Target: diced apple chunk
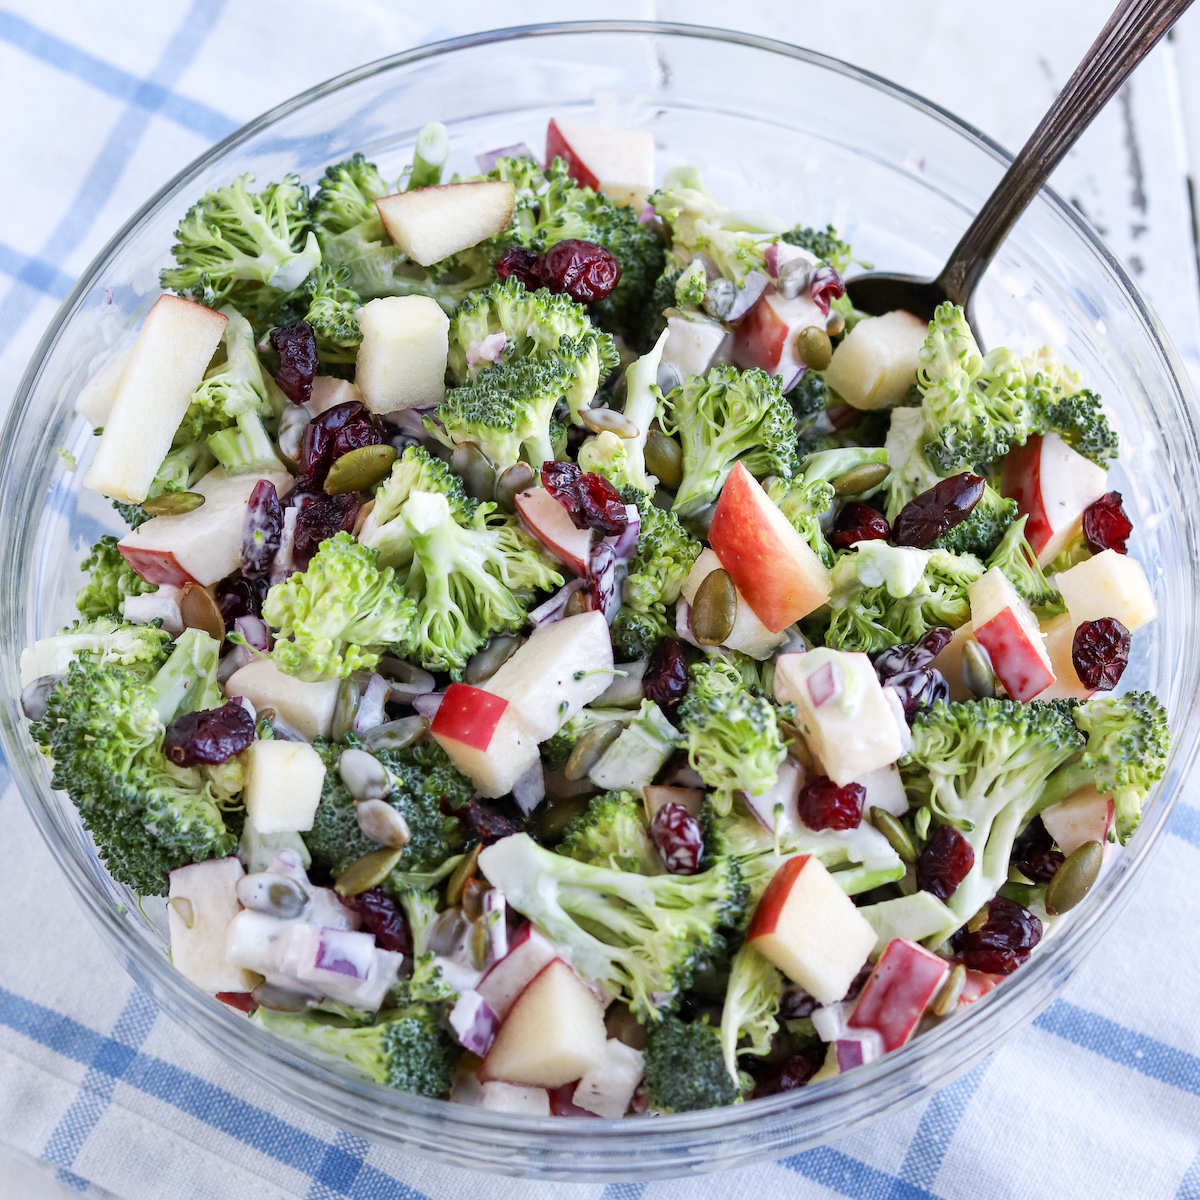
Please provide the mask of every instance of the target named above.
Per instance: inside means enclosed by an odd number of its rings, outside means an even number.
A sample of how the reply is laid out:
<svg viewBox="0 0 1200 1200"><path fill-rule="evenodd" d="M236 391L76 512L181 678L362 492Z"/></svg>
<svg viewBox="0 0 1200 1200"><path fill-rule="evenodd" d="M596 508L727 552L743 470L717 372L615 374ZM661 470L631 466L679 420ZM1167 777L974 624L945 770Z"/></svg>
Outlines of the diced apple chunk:
<svg viewBox="0 0 1200 1200"><path fill-rule="evenodd" d="M587 529L577 529L564 506L546 488L534 487L517 494L514 502L521 520L530 532L556 560L566 566L576 575L582 577L586 575L591 543L591 532Z"/></svg>
<svg viewBox="0 0 1200 1200"><path fill-rule="evenodd" d="M712 365L727 356L732 346L732 336L722 322L692 313L673 313L667 320L667 339L663 349L661 363L674 369L681 382L693 376L706 374Z"/></svg>
<svg viewBox="0 0 1200 1200"><path fill-rule="evenodd" d="M967 643L975 640L972 624L968 622L954 630L952 638L934 659L932 666L942 674L949 688L949 699L954 702L968 701L974 698L965 683L962 669L963 653Z"/></svg>
<svg viewBox="0 0 1200 1200"><path fill-rule="evenodd" d="M1094 787L1089 786L1041 812L1041 819L1045 828L1064 855L1069 855L1081 846L1091 841L1105 843L1114 824L1115 806L1113 797L1099 793Z"/></svg>
<svg viewBox="0 0 1200 1200"><path fill-rule="evenodd" d="M606 1119L615 1120L624 1116L644 1075L644 1056L642 1052L627 1045L615 1038L608 1038L603 1059L584 1074L574 1091L572 1101L577 1106Z"/></svg>
<svg viewBox="0 0 1200 1200"><path fill-rule="evenodd" d="M841 1000L875 944L875 931L815 856L803 855L787 860L771 880L757 906L745 939L797 984L825 1006Z"/></svg>
<svg viewBox="0 0 1200 1200"><path fill-rule="evenodd" d="M847 1023L850 1028L873 1030L881 1036L884 1051L891 1051L905 1044L912 1035L929 1005L942 987L951 970L950 963L911 941L898 937L888 944L862 991Z"/></svg>
<svg viewBox="0 0 1200 1200"><path fill-rule="evenodd" d="M642 790L647 819L652 821L658 810L668 804L678 804L693 817L699 817L702 809L705 793L702 789L659 785L646 785Z"/></svg>
<svg viewBox="0 0 1200 1200"><path fill-rule="evenodd" d="M786 298L769 286L740 322L735 332L731 358L742 369L757 367L782 378L784 390L790 389L805 368L797 350L797 337L804 328L814 326L823 331L826 324L826 316L806 292L792 299Z"/></svg>
<svg viewBox="0 0 1200 1200"><path fill-rule="evenodd" d="M557 948L527 921L514 936L507 953L490 967L476 989L501 1021L506 1017L514 1002L536 976L558 956Z"/></svg>
<svg viewBox="0 0 1200 1200"><path fill-rule="evenodd" d="M861 410L876 410L896 405L904 400L910 387L915 383L920 351L928 335L929 325L906 311L897 310L877 317L865 318L853 326L835 350L825 375L826 384L851 406Z"/></svg>
<svg viewBox="0 0 1200 1200"><path fill-rule="evenodd" d="M279 670L269 658L258 658L236 671L224 684L226 697L245 696L257 710L272 708L283 722L307 739L328 738L331 733L333 714L339 688L339 680L315 682L302 681Z"/></svg>
<svg viewBox="0 0 1200 1200"><path fill-rule="evenodd" d="M555 157L562 158L567 165L570 176L583 186L601 191L612 201L641 207L654 186L655 152L653 135L647 131L614 128L555 118L549 122L546 140L546 162L551 163Z"/></svg>
<svg viewBox="0 0 1200 1200"><path fill-rule="evenodd" d="M1038 695L1040 700L1068 699L1086 700L1094 693L1094 689L1086 688L1079 679L1072 657L1073 640L1077 625L1067 612L1054 618L1043 626L1045 645L1055 676L1054 683Z"/></svg>
<svg viewBox="0 0 1200 1200"><path fill-rule="evenodd" d="M237 883L245 874L237 857L227 857L184 866L171 872L167 913L169 926L172 963L179 972L205 992L245 992L254 986L254 975L228 960L225 950L228 928L241 909L236 894Z"/></svg>
<svg viewBox="0 0 1200 1200"><path fill-rule="evenodd" d="M331 376L317 375L313 380L311 395L306 407L313 416L317 416L340 404L351 402L363 402L363 397L356 383Z"/></svg>
<svg viewBox="0 0 1200 1200"><path fill-rule="evenodd" d="M988 652L996 676L1013 699L1026 703L1043 692L1054 682L1055 674L1040 629L1028 605L998 567L993 567L967 588L971 611L971 622L975 639Z"/></svg>
<svg viewBox="0 0 1200 1200"><path fill-rule="evenodd" d="M161 295L147 314L121 378L84 485L116 500L137 504L145 500L159 467L171 447L172 441L223 335L228 318L218 312L173 295Z"/></svg>
<svg viewBox="0 0 1200 1200"><path fill-rule="evenodd" d="M447 690L431 725L430 733L447 754L457 769L470 778L481 795L492 799L504 795L539 759L537 740L525 726L513 705L506 699L485 690L454 682Z"/></svg>
<svg viewBox="0 0 1200 1200"><path fill-rule="evenodd" d="M326 770L320 755L309 743L278 740L255 740L244 753L245 775L244 795L248 822L260 833L304 832L311 829L317 807L320 801Z"/></svg>
<svg viewBox="0 0 1200 1200"><path fill-rule="evenodd" d="M916 942L949 936L958 925L958 920L948 907L929 892L917 891L912 894L862 907L858 910L876 931L876 951L882 952L893 939L901 938Z"/></svg>
<svg viewBox="0 0 1200 1200"><path fill-rule="evenodd" d="M594 994L562 959L554 959L532 981L511 1008L480 1068L480 1079L551 1088L577 1081L605 1059L607 1038L602 1009Z"/></svg>
<svg viewBox="0 0 1200 1200"><path fill-rule="evenodd" d="M443 400L445 388L444 380L448 351L449 319L435 300L424 296L392 296L372 300L360 309L358 317L363 336L356 363L355 382L367 407L377 414L432 406Z"/></svg>
<svg viewBox="0 0 1200 1200"><path fill-rule="evenodd" d="M764 660L770 657L776 649L786 641L786 634L782 632L772 632L758 617L744 596L735 589L737 604L734 625L723 644L727 649L740 652L758 660ZM682 587L681 594L690 606L702 582L715 570L723 568L721 562L713 550L705 548L697 558Z"/></svg>
<svg viewBox="0 0 1200 1200"><path fill-rule="evenodd" d="M438 185L390 195L375 201L387 234L404 254L422 266L429 266L501 232L508 227L513 212L515 193L513 183L505 181L478 181Z"/></svg>
<svg viewBox="0 0 1200 1200"><path fill-rule="evenodd" d="M121 379L133 353L131 346L112 354L96 371L81 390L76 401L76 411L94 428L103 427L114 405Z"/></svg>
<svg viewBox="0 0 1200 1200"><path fill-rule="evenodd" d="M1109 549L1058 574L1054 580L1062 594L1072 621L1076 624L1108 617L1119 620L1131 633L1157 618L1157 606L1145 573L1140 562Z"/></svg>

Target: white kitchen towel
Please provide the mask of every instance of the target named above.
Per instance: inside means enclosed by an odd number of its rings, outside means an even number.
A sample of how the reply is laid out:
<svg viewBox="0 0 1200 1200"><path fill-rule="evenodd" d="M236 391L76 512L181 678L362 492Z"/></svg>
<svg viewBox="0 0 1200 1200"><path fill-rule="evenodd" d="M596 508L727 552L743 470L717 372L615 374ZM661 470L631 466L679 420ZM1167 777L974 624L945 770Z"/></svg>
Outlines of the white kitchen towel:
<svg viewBox="0 0 1200 1200"><path fill-rule="evenodd" d="M242 1079L158 1011L98 943L73 901L4 772L0 792L0 1141L54 1165L68 1187L124 1200L293 1200L435 1200L563 1197L596 1200L852 1197L861 1200L1141 1197L1200 1200L1200 967L1194 947L1200 920L1200 810L1180 807L1144 884L1101 949L1044 1015L991 1059L929 1100L820 1150L718 1176L645 1184L575 1185L523 1182L477 1175L385 1151L338 1129L336 1111L323 1123ZM202 150L259 111L329 75L421 41L521 21L602 16L697 18L770 30L778 4L715 5L616 0L604 4L468 3L421 6L370 0L262 0L250 3L39 0L37 6L13 2L0 8L0 127L6 172L0 192L0 402L6 403L41 331L92 254L158 185ZM1182 203L1155 181L1172 173L1151 157L1139 165L1144 193L1131 210L1156 223L1153 245L1185 227ZM1181 236L1145 265L1150 277L1196 283L1192 247ZM895 19L887 1L851 0L840 10L797 5L824 22ZM1106 5L1088 0L1077 23L1084 32L1099 27ZM1159 308L1193 314L1196 296L1170 297L1164 287ZM1037 3L1011 4L1011 21L1041 19ZM1131 113L1164 86L1161 75L1128 105ZM1190 358L1200 330L1173 329ZM955 4L925 4L930 27ZM805 25L792 19L776 33L800 40ZM1017 86L1001 72L994 89ZM1066 51L1068 65L1088 39ZM1028 70L1042 70L1030 49Z"/></svg>

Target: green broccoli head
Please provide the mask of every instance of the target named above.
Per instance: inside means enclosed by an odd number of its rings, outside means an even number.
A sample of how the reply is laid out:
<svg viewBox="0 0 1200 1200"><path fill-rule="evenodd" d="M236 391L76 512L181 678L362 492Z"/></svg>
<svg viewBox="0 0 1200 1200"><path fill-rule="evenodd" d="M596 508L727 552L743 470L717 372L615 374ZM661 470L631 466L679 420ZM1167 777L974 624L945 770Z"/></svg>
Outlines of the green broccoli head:
<svg viewBox="0 0 1200 1200"><path fill-rule="evenodd" d="M372 669L384 649L407 642L416 607L396 581L393 568L377 566L378 551L355 542L349 533L340 531L322 544L306 570L271 588L263 604L263 617L278 633L271 657L280 670L308 681L347 676L357 670Z"/></svg>
<svg viewBox="0 0 1200 1200"><path fill-rule="evenodd" d="M348 266L342 265L335 268L323 262L310 276L306 285L307 307L303 318L313 330L319 361L324 364L342 365L355 363L363 335L356 315L363 301L348 284L350 274Z"/></svg>
<svg viewBox="0 0 1200 1200"><path fill-rule="evenodd" d="M1032 606L1046 615L1065 611L1061 595L1049 581L1040 566L1025 536L1026 516L1022 516L1005 533L986 563L986 568L998 567L1013 585L1016 591Z"/></svg>
<svg viewBox="0 0 1200 1200"><path fill-rule="evenodd" d="M688 534L675 514L656 507L649 493L628 487L621 489L621 498L627 504L635 504L639 511L640 523L636 555L630 564L622 592L624 604L639 612L651 612L658 606L674 603L679 597L682 587L702 549L701 544Z"/></svg>
<svg viewBox="0 0 1200 1200"><path fill-rule="evenodd" d="M832 225L827 225L823 231L812 227L798 226L782 235L780 240L806 250L831 266L840 273L844 273L854 262L850 246L840 238Z"/></svg>
<svg viewBox="0 0 1200 1200"><path fill-rule="evenodd" d="M784 988L784 980L779 970L752 945L744 944L732 958L720 1026L720 1039L725 1067L731 1080L742 1090L744 1086L737 1068L738 1052L762 1056L770 1051L773 1038L778 1029L777 1015Z"/></svg>
<svg viewBox="0 0 1200 1200"><path fill-rule="evenodd" d="M679 436L683 458L683 477L672 509L684 518L697 515L715 500L734 465L739 461L757 478L774 475L790 478L795 470L796 422L790 405L782 393L780 380L758 368L743 372L722 363L712 368L705 377L693 376L663 398L661 423L666 433Z"/></svg>
<svg viewBox="0 0 1200 1200"><path fill-rule="evenodd" d="M154 674L165 661L172 645L170 636L155 625L136 625L124 622L114 615L103 615L77 621L52 637L41 639L23 651L21 658L21 679L24 684L44 676L65 674L73 661L86 651L92 662L100 666L119 666L143 678Z"/></svg>
<svg viewBox="0 0 1200 1200"><path fill-rule="evenodd" d="M644 1090L652 1108L662 1113L686 1112L734 1104L739 1098L741 1090L726 1067L720 1032L705 1022L686 1023L670 1014L648 1028L646 1041Z"/></svg>
<svg viewBox="0 0 1200 1200"><path fill-rule="evenodd" d="M257 354L254 332L249 322L232 306L226 305L220 311L228 318L222 337L222 357L209 369L193 394L177 435L177 442L195 442L217 430L228 427L247 414L268 417L273 413L263 372Z"/></svg>
<svg viewBox="0 0 1200 1200"><path fill-rule="evenodd" d="M675 631L674 623L669 619L665 604L654 604L644 610L637 610L626 604L620 608L610 628L614 651L618 661L634 661L646 658L664 637L673 636Z"/></svg>
<svg viewBox="0 0 1200 1200"><path fill-rule="evenodd" d="M374 163L368 162L360 152L350 158L328 167L318 185L311 207L312 224L319 237L346 233L354 229L366 227L376 241L383 236L383 227L375 201L387 195L392 191Z"/></svg>
<svg viewBox="0 0 1200 1200"><path fill-rule="evenodd" d="M177 266L161 271L161 286L188 296L212 308L231 303L240 313L263 319L298 288L321 260L320 249L310 224L308 193L295 176L289 175L254 194L249 190L254 178L248 174L207 193L187 212L176 231L177 243L171 248Z"/></svg>
<svg viewBox="0 0 1200 1200"><path fill-rule="evenodd" d="M685 738L689 762L713 792L713 801L719 811L728 812L735 794L740 791L759 796L776 783L778 769L787 753L780 735L776 711L770 702L747 688L737 668L720 657L692 665L688 691L678 710L679 723Z"/></svg>
<svg viewBox="0 0 1200 1200"><path fill-rule="evenodd" d="M662 860L649 838L645 811L641 796L629 791L612 791L593 797L586 810L567 825L562 840L556 848L557 852L582 862L645 875L660 875L663 870Z"/></svg>
<svg viewBox="0 0 1200 1200"><path fill-rule="evenodd" d="M1043 433L1056 433L1080 454L1105 468L1118 456L1119 436L1109 423L1098 394L1088 389L1078 389L1068 393L1061 382L1051 382L1053 376L1038 374L1031 378L1028 391L1034 411L1037 431Z"/></svg>
<svg viewBox="0 0 1200 1200"><path fill-rule="evenodd" d="M76 595L76 608L84 618L111 617L119 620L125 597L150 593L157 590L156 586L145 582L130 566L118 548L116 537L104 536L93 546L80 567L89 576L86 584Z"/></svg>
<svg viewBox="0 0 1200 1200"><path fill-rule="evenodd" d="M1016 520L1018 512L1017 501L1003 497L989 484L985 483L983 495L966 520L960 523L934 542L932 546L960 554L969 554L985 560L995 551Z"/></svg>

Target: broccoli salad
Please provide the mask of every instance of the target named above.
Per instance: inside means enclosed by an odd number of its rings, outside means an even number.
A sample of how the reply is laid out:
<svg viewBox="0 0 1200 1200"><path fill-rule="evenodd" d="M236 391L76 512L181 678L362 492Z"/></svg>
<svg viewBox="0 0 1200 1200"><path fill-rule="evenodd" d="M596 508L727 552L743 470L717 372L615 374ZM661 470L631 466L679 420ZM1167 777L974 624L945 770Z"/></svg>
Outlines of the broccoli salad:
<svg viewBox="0 0 1200 1200"><path fill-rule="evenodd" d="M128 530L90 547L75 623L24 652L22 702L31 730L110 873L168 926L173 965L192 983L280 1037L399 1090L510 1113L605 1118L706 1109L804 1087L885 1055L1003 983L1084 895L1133 832L1169 751L1166 712L1149 692L1118 692L1134 633L1157 615L1147 576L1126 550L1133 527L1106 476L1119 442L1097 395L1050 351L981 350L961 309L865 316L843 294L853 250L835 233L724 206L691 167L656 174L650 134L552 120L543 165L524 144L479 157L479 174L444 177L450 138L430 125L395 185L360 154L328 168L311 188L292 175L257 190L249 175L206 193L181 219L160 294L131 343L97 371L77 399L96 436L83 483L112 502Z"/></svg>

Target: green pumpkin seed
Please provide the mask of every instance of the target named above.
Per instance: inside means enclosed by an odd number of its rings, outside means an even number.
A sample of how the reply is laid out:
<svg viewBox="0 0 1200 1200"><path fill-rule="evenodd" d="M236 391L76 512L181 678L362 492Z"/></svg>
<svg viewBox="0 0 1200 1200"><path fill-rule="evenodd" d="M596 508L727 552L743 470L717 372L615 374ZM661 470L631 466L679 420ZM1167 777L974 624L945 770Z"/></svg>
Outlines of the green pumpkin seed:
<svg viewBox="0 0 1200 1200"><path fill-rule="evenodd" d="M673 491L680 486L683 476L683 459L682 450L679 443L660 429L652 428L647 435L644 451L645 464L648 472L657 477L663 487Z"/></svg>
<svg viewBox="0 0 1200 1200"><path fill-rule="evenodd" d="M968 640L964 643L961 660L961 672L964 685L972 695L979 699L996 697L996 681L990 658L986 650L974 640Z"/></svg>
<svg viewBox="0 0 1200 1200"><path fill-rule="evenodd" d="M1058 868L1046 889L1045 905L1048 915L1055 916L1069 911L1084 899L1098 878L1103 861L1103 847L1099 841L1090 841L1080 846L1070 854Z"/></svg>
<svg viewBox="0 0 1200 1200"><path fill-rule="evenodd" d="M342 742L353 729L361 698L361 690L353 679L347 678L342 681L338 689L332 721L331 736L334 742Z"/></svg>
<svg viewBox="0 0 1200 1200"><path fill-rule="evenodd" d="M517 651L521 640L513 634L502 634L492 638L487 645L470 659L464 671L463 681L468 684L477 686L491 678L499 669Z"/></svg>
<svg viewBox="0 0 1200 1200"><path fill-rule="evenodd" d="M736 589L727 571L719 568L706 575L695 594L690 615L691 628L695 637L702 645L721 646L729 636L736 622L738 602Z"/></svg>
<svg viewBox="0 0 1200 1200"><path fill-rule="evenodd" d="M845 330L846 326L845 317L840 313L834 312L830 314L826 324L826 331L831 339L840 336Z"/></svg>
<svg viewBox="0 0 1200 1200"><path fill-rule="evenodd" d="M571 593L564 608L564 617L571 617L588 611L586 592L580 587Z"/></svg>
<svg viewBox="0 0 1200 1200"><path fill-rule="evenodd" d="M500 476L495 485L495 499L501 510L508 513L516 512L515 496L536 484L537 477L532 467L524 462L518 462L505 470Z"/></svg>
<svg viewBox="0 0 1200 1200"><path fill-rule="evenodd" d="M837 496L852 496L864 493L882 483L890 473L890 467L885 463L867 463L846 472L832 480L831 484Z"/></svg>
<svg viewBox="0 0 1200 1200"><path fill-rule="evenodd" d="M207 634L219 645L223 643L225 636L225 623L218 607L210 592L200 584L192 582L183 586L179 601L181 618L185 627L199 630Z"/></svg>
<svg viewBox="0 0 1200 1200"><path fill-rule="evenodd" d="M538 836L544 843L553 844L561 839L567 826L574 818L583 814L587 809L591 797L586 793L562 799L540 807L538 814Z"/></svg>
<svg viewBox="0 0 1200 1200"><path fill-rule="evenodd" d="M324 482L324 491L329 495L363 491L372 488L388 475L397 456L395 448L389 445L379 444L356 448L344 454L334 461Z"/></svg>
<svg viewBox="0 0 1200 1200"><path fill-rule="evenodd" d="M966 979L966 967L958 963L950 973L945 983L934 1000L931 1009L935 1016L943 1017L953 1012L957 1006L965 987Z"/></svg>
<svg viewBox="0 0 1200 1200"><path fill-rule="evenodd" d="M871 823L885 838L901 860L906 863L914 863L918 857L916 848L905 826L893 815L878 807L870 807L868 817Z"/></svg>
<svg viewBox="0 0 1200 1200"><path fill-rule="evenodd" d="M303 1012L317 1003L314 997L282 988L276 985L262 982L252 990L251 995L260 1007L274 1011L293 1012Z"/></svg>
<svg viewBox="0 0 1200 1200"><path fill-rule="evenodd" d="M824 371L830 363L833 351L830 338L826 330L816 326L807 326L798 333L796 346L799 357L810 369Z"/></svg>
<svg viewBox="0 0 1200 1200"><path fill-rule="evenodd" d="M357 895L383 883L398 865L405 852L404 847L386 847L367 854L351 863L336 880L334 886L339 895L346 896Z"/></svg>
<svg viewBox="0 0 1200 1200"><path fill-rule="evenodd" d="M781 735L784 741L788 755L804 768L807 773L814 770L815 764L804 737L800 730L787 721L781 721L780 726Z"/></svg>
<svg viewBox="0 0 1200 1200"><path fill-rule="evenodd" d="M624 722L612 721L603 723L592 728L577 741L564 767L563 776L570 781L580 780L587 776L591 770L624 729Z"/></svg>
<svg viewBox="0 0 1200 1200"><path fill-rule="evenodd" d="M176 515L193 511L205 503L204 494L188 491L173 491L163 493L158 496L148 498L140 505L144 511L153 516Z"/></svg>
<svg viewBox="0 0 1200 1200"><path fill-rule="evenodd" d="M454 907L460 903L468 880L474 876L482 846L478 843L459 860L450 876L447 884L446 901L447 907Z"/></svg>
<svg viewBox="0 0 1200 1200"><path fill-rule="evenodd" d="M593 433L611 432L623 440L637 438L640 434L638 427L622 413L609 408L583 408L579 415L583 425Z"/></svg>
<svg viewBox="0 0 1200 1200"><path fill-rule="evenodd" d="M430 721L425 716L415 715L388 722L368 730L363 736L363 742L366 749L373 752L405 749L415 744L423 738L429 729Z"/></svg>
<svg viewBox="0 0 1200 1200"><path fill-rule="evenodd" d="M497 477L494 465L485 453L474 442L463 442L456 447L451 457L451 469L462 479L464 487L468 495L479 501L492 501L496 494Z"/></svg>

